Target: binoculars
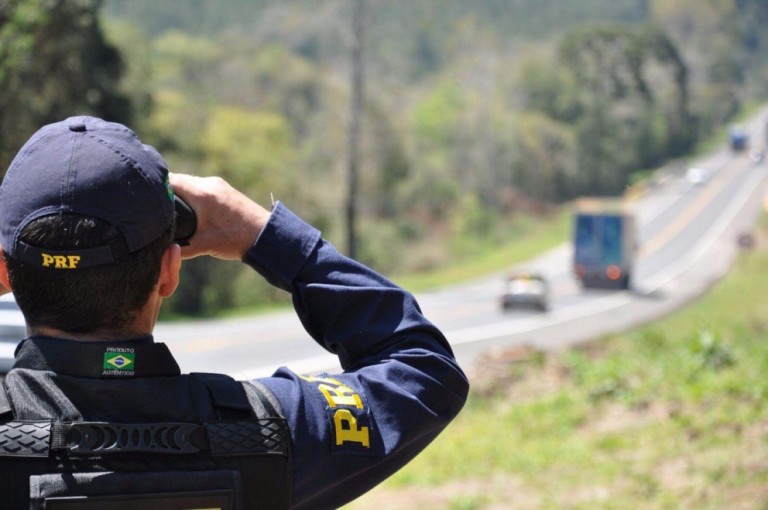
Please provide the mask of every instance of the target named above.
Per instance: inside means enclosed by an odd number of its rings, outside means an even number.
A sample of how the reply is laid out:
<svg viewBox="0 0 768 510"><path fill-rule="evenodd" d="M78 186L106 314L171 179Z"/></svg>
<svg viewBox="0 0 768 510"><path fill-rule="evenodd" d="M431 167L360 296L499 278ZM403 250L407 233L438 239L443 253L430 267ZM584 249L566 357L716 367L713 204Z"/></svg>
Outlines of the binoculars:
<svg viewBox="0 0 768 510"><path fill-rule="evenodd" d="M189 244L189 240L195 233L197 225L197 221L195 212L189 205L176 195L174 199L175 217L175 230L174 241L180 245L185 246Z"/></svg>

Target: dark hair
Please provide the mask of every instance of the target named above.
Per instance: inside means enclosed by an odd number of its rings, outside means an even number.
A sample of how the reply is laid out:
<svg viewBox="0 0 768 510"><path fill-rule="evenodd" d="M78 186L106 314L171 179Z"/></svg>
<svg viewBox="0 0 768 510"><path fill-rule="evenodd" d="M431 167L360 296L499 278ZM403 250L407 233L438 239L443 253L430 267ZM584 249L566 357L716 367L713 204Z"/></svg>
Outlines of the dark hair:
<svg viewBox="0 0 768 510"><path fill-rule="evenodd" d="M146 303L150 293L158 281L163 253L173 239L173 225L161 237L140 250L122 257L114 263L73 270L54 269L35 266L5 255L10 281L17 301L29 327L49 327L74 334L89 334L103 332L119 332L131 324L137 313ZM105 245L121 235L114 227L97 218L68 214L60 214L43 217L33 221L24 228L20 237L26 243L43 248L56 249L86 248Z"/></svg>

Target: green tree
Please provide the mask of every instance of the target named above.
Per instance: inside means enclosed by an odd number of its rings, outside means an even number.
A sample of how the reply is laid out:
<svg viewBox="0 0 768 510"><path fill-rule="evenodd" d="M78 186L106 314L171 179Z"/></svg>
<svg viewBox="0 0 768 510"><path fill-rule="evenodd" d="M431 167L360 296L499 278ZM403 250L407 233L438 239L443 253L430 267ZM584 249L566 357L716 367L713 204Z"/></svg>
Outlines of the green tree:
<svg viewBox="0 0 768 510"><path fill-rule="evenodd" d="M270 191L281 193L290 185L293 150L293 140L292 133L285 118L278 114L265 112L252 112L230 106L216 106L211 110L201 145L209 174L222 176L235 186L247 193L252 192L254 197L266 197Z"/></svg>
<svg viewBox="0 0 768 510"><path fill-rule="evenodd" d="M585 28L575 31L563 40L560 47L560 60L575 78L580 93L578 98L580 114L576 120L580 153L579 160L581 187L580 192L616 194L623 190L632 172L641 169L642 164L657 163L666 157L680 155L690 148L695 135L689 110L688 69L675 45L665 33L654 27L637 28L623 25L608 25ZM666 144L649 135L658 133L657 125L660 117L666 125ZM656 152L639 154L639 150Z"/></svg>
<svg viewBox="0 0 768 510"><path fill-rule="evenodd" d="M466 99L461 88L451 82L442 82L415 107L412 114L413 146L412 151L419 156L414 159L414 170L408 197L404 200L433 216L443 216L450 208L461 191L461 182L466 176L461 175L466 169L456 168L456 162L459 150L460 123Z"/></svg>
<svg viewBox="0 0 768 510"><path fill-rule="evenodd" d="M578 85L575 75L560 65L553 65L552 59L547 55L525 58L518 67L519 86L524 96L524 108L545 113L553 119L568 123L575 121L581 114Z"/></svg>
<svg viewBox="0 0 768 510"><path fill-rule="evenodd" d="M251 70L246 76L247 81L240 83L237 88L230 86L224 99L256 109L266 109L270 111L279 112L288 120L297 139L305 138L309 133L309 119L318 108L321 93L319 79L320 72L311 62L282 45L270 44L263 48L257 48L255 58L252 52L245 52L238 56L238 62L242 62L242 66Z"/></svg>
<svg viewBox="0 0 768 510"><path fill-rule="evenodd" d="M577 155L576 137L573 128L538 112L530 112L518 116L514 140L515 159L512 167L515 186L528 196L539 201L552 203L572 197L571 191L574 187Z"/></svg>
<svg viewBox="0 0 768 510"><path fill-rule="evenodd" d="M5 170L16 150L39 126L75 114L91 114L111 120L131 124L131 105L126 96L120 93L118 85L123 72L123 62L117 49L105 40L99 20L100 0L7 0L0 2L0 113L0 168Z"/></svg>
<svg viewBox="0 0 768 510"><path fill-rule="evenodd" d="M210 111L207 124L200 134L199 150L202 158L201 172L221 176L246 194L263 203L269 203L271 191L279 198L288 192L292 180L293 158L293 140L286 120L281 115L263 112L252 112L229 106L217 106ZM186 261L182 268L182 284L174 297L168 304L169 311L194 315L278 298L275 292L249 269L221 263L211 259ZM171 116L175 110L171 104L169 108ZM178 97L171 101L177 105Z"/></svg>
<svg viewBox="0 0 768 510"><path fill-rule="evenodd" d="M213 41L204 37L193 36L177 30L170 30L159 37L154 41L153 46L156 57L155 78L158 86L179 88L193 91L202 92L211 79L215 79L211 72L216 66L222 54L220 47Z"/></svg>
<svg viewBox="0 0 768 510"><path fill-rule="evenodd" d="M768 22L768 4L763 0L712 0L704 2L696 0L653 0L651 13L654 21L662 26L684 52L687 60L691 63L692 82L696 84L691 93L697 119L696 125L700 136L717 132L738 113L745 102L753 99L764 100L768 79L768 37L764 28Z"/></svg>

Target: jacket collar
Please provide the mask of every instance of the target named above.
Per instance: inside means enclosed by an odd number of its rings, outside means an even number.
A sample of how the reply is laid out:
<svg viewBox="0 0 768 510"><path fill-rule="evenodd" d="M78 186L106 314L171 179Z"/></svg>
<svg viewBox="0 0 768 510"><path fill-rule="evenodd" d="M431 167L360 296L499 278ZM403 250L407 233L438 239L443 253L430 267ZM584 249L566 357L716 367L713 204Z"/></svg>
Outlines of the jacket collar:
<svg viewBox="0 0 768 510"><path fill-rule="evenodd" d="M152 336L116 341L74 341L42 336L32 336L22 341L16 349L14 368L51 371L62 374L82 377L115 379L120 378L175 376L180 375L179 366L164 343L155 343Z"/></svg>

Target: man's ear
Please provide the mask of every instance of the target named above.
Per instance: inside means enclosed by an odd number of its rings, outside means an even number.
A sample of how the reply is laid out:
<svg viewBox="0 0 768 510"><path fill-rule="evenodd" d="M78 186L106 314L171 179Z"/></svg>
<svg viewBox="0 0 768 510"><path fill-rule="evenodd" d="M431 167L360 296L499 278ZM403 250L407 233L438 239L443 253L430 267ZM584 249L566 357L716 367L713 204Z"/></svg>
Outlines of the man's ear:
<svg viewBox="0 0 768 510"><path fill-rule="evenodd" d="M7 266L5 261L5 257L3 256L2 247L0 247L0 295L6 294L11 291L11 289L8 272Z"/></svg>
<svg viewBox="0 0 768 510"><path fill-rule="evenodd" d="M172 244L164 251L161 263L161 270L158 282L158 290L161 297L166 298L171 296L174 292L179 284L181 263L181 247L177 244Z"/></svg>

